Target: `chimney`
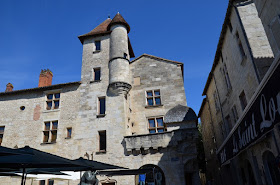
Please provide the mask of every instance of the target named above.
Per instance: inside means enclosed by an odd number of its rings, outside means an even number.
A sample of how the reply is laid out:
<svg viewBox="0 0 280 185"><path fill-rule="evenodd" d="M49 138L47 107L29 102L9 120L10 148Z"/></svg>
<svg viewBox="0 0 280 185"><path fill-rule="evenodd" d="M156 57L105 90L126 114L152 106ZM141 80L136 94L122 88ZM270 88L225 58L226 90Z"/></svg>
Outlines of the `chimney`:
<svg viewBox="0 0 280 185"><path fill-rule="evenodd" d="M9 82L6 86L6 88L5 92L9 92L13 91L13 85L10 83Z"/></svg>
<svg viewBox="0 0 280 185"><path fill-rule="evenodd" d="M53 73L48 69L44 69L43 71L42 69L39 77L39 82L38 87L41 87L48 86L52 85L52 81Z"/></svg>

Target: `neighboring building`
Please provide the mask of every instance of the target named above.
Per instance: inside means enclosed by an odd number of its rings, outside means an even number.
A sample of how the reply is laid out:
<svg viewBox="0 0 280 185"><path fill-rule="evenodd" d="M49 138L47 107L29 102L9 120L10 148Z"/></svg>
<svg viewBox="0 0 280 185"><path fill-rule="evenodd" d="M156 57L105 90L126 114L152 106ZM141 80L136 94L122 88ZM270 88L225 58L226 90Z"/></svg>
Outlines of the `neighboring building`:
<svg viewBox="0 0 280 185"><path fill-rule="evenodd" d="M81 81L55 85L51 84L53 75L50 70L42 70L37 88L13 91L13 85L8 83L6 92L0 93L0 141L3 146L12 147L24 147L25 145L71 159L83 157L132 169L137 169L149 167L155 167L157 184L168 185L200 185L196 157L196 140L198 135L197 126L197 117L193 110L186 106L186 99L183 81L183 64L181 63L145 54L131 61L134 55L128 34L131 28L119 13L112 19L109 18L87 34L79 36L83 49ZM138 184L138 176L128 176L98 177L102 184L116 184L127 185ZM10 178L1 178L0 184L12 184L20 179ZM151 174L148 174L146 180L152 183L153 179ZM68 181L62 181L58 184L68 184ZM78 181L71 181L70 184L78 184Z"/></svg>
<svg viewBox="0 0 280 185"><path fill-rule="evenodd" d="M280 125L280 89L279 85L280 73L279 59L280 43L280 1L276 0L270 0L240 1L230 0L218 45L213 65L203 92L206 96L203 101L199 113L202 124L202 131L206 158L207 178L216 184L221 185L279 185L280 181L279 164L280 160Z"/></svg>

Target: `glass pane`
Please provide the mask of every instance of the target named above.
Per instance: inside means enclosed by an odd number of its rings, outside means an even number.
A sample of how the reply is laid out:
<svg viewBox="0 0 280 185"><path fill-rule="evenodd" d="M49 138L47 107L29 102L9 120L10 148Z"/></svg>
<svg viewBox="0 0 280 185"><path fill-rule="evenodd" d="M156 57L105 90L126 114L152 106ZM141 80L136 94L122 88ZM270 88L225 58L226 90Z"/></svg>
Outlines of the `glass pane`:
<svg viewBox="0 0 280 185"><path fill-rule="evenodd" d="M50 122L46 122L45 125L45 130L50 130Z"/></svg>
<svg viewBox="0 0 280 185"><path fill-rule="evenodd" d="M94 81L99 81L101 76L101 72L99 67L98 69L94 69Z"/></svg>
<svg viewBox="0 0 280 185"><path fill-rule="evenodd" d="M153 95L152 91L147 91L147 95L148 97L152 97Z"/></svg>
<svg viewBox="0 0 280 185"><path fill-rule="evenodd" d="M163 127L164 126L163 121L163 119L161 118L157 118L157 126L159 127Z"/></svg>
<svg viewBox="0 0 280 185"><path fill-rule="evenodd" d="M40 180L40 185L45 185L45 180Z"/></svg>
<svg viewBox="0 0 280 185"><path fill-rule="evenodd" d="M5 127L0 127L0 133L4 133L4 131Z"/></svg>
<svg viewBox="0 0 280 185"><path fill-rule="evenodd" d="M59 100L55 101L54 100L54 105L55 105L54 109L58 109L59 107Z"/></svg>
<svg viewBox="0 0 280 185"><path fill-rule="evenodd" d="M51 142L55 142L57 138L57 131L51 131L52 135L51 140Z"/></svg>
<svg viewBox="0 0 280 185"><path fill-rule="evenodd" d="M49 180L48 185L54 185L54 180Z"/></svg>
<svg viewBox="0 0 280 185"><path fill-rule="evenodd" d="M105 104L105 98L99 98L99 110L100 110L99 114L105 114L106 107Z"/></svg>
<svg viewBox="0 0 280 185"><path fill-rule="evenodd" d="M52 107L52 101L48 102L47 103L47 110L50 110Z"/></svg>
<svg viewBox="0 0 280 185"><path fill-rule="evenodd" d="M52 121L52 130L56 130L58 127L58 121L54 121L53 123Z"/></svg>
<svg viewBox="0 0 280 185"><path fill-rule="evenodd" d="M155 128L155 120L154 119L150 119L148 120L149 124L149 128Z"/></svg>
<svg viewBox="0 0 280 185"><path fill-rule="evenodd" d="M99 141L100 143L99 142L100 150L101 151L106 151L106 132L104 131L100 132L99 133Z"/></svg>
<svg viewBox="0 0 280 185"><path fill-rule="evenodd" d="M44 135L43 142L48 142L49 138L49 132L47 131L48 132L44 131Z"/></svg>
<svg viewBox="0 0 280 185"><path fill-rule="evenodd" d="M70 139L72 132L72 128L67 128L67 137L69 137Z"/></svg>
<svg viewBox="0 0 280 185"><path fill-rule="evenodd" d="M149 133L156 133L155 130L149 130Z"/></svg>
<svg viewBox="0 0 280 185"><path fill-rule="evenodd" d="M47 99L52 100L53 98L53 94L48 94L47 97Z"/></svg>
<svg viewBox="0 0 280 185"><path fill-rule="evenodd" d="M147 101L149 106L152 106L153 104L153 98L148 98Z"/></svg>
<svg viewBox="0 0 280 185"><path fill-rule="evenodd" d="M95 41L96 51L100 51L101 49L101 42L99 41Z"/></svg>
<svg viewBox="0 0 280 185"><path fill-rule="evenodd" d="M162 129L158 129L158 133L160 133L164 132L164 131L163 127Z"/></svg>
<svg viewBox="0 0 280 185"><path fill-rule="evenodd" d="M156 97L158 98L155 98L155 101L156 105L161 105L161 102L160 97Z"/></svg>
<svg viewBox="0 0 280 185"><path fill-rule="evenodd" d="M55 96L56 99L59 99L60 97L60 93L56 93Z"/></svg>
<svg viewBox="0 0 280 185"><path fill-rule="evenodd" d="M159 91L154 91L155 95L156 96L160 96L160 91L158 90Z"/></svg>

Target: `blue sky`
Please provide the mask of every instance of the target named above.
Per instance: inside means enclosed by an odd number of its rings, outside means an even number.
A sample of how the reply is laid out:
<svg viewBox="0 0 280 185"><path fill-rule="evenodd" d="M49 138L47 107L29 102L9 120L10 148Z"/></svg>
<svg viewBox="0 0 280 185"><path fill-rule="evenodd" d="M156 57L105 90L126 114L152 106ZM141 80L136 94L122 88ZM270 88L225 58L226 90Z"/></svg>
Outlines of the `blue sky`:
<svg viewBox="0 0 280 185"><path fill-rule="evenodd" d="M144 53L184 63L184 82L188 105L198 113L203 98L201 95L213 62L216 49L226 11L228 1L221 0L211 1L205 1L175 0L171 1L149 0L134 1L124 0L117 1L113 0L100 1L94 0L1 0L0 5L0 91L5 91L6 84L10 82L14 85L14 90L37 87L40 70L48 68L54 73L53 84L80 81L82 54L82 45L77 36L88 32L106 19L109 14L112 18L119 11L130 25L131 30L129 34L136 58Z"/></svg>

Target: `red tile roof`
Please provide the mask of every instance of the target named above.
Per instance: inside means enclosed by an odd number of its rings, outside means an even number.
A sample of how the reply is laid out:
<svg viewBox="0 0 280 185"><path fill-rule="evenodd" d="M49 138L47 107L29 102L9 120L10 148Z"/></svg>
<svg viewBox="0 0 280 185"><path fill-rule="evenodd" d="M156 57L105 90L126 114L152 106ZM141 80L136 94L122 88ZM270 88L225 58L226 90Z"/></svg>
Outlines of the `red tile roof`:
<svg viewBox="0 0 280 185"><path fill-rule="evenodd" d="M119 12L115 15L115 16L110 23L107 28L107 30L110 30L110 27L113 25L117 24L121 24L125 26L126 26L128 34L130 31L130 27L129 25L121 15Z"/></svg>
<svg viewBox="0 0 280 185"><path fill-rule="evenodd" d="M86 37L91 36L95 36L102 35L110 33L110 31L107 31L107 28L109 24L110 24L112 20L109 18L107 18L107 19L92 30L89 32L85 34L78 36L78 37L83 44L83 41Z"/></svg>

